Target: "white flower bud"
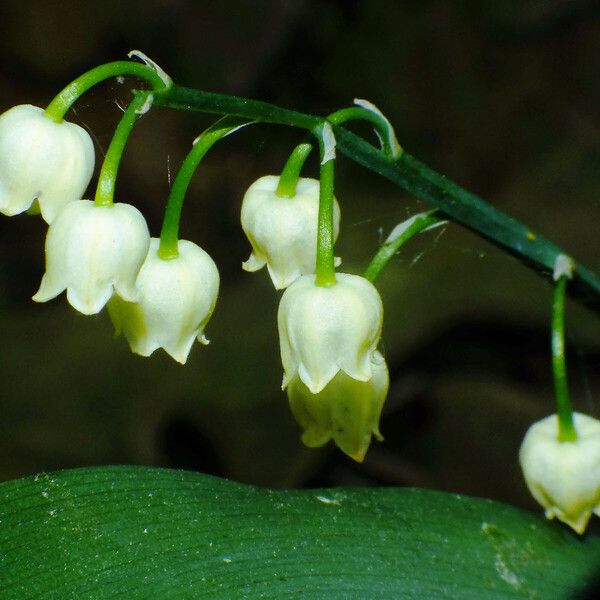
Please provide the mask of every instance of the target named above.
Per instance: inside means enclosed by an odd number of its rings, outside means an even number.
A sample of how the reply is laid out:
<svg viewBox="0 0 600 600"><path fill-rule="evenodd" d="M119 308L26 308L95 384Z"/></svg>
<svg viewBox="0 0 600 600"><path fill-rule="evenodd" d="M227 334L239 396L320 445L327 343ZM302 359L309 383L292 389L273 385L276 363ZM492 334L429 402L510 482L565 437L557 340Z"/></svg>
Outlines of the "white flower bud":
<svg viewBox="0 0 600 600"><path fill-rule="evenodd" d="M356 461L362 462L370 444L372 434L379 441L383 440L378 425L381 412L389 386L388 370L383 356L376 350L371 356L372 377L368 382L358 381L340 370L333 378L319 393L313 395L297 375L288 383L287 392L291 409L296 420L303 430L302 441L307 447L320 447L332 439L341 450Z"/></svg>
<svg viewBox="0 0 600 600"><path fill-rule="evenodd" d="M88 315L100 312L114 291L127 301L135 301L139 298L135 281L148 250L150 238L146 222L142 214L133 206L119 203L109 206L98 206L87 199L69 203L57 216L49 227L46 242L46 270L39 289L32 300L43 302L53 299L66 289L68 302L81 313Z"/></svg>
<svg viewBox="0 0 600 600"><path fill-rule="evenodd" d="M284 289L301 275L315 273L316 260L319 196L320 185L318 180L303 177L298 180L295 196L290 198L277 196L276 192L279 182L279 176L264 176L253 183L247 191L242 202L241 217L242 227L252 246L252 252L247 261L242 264L245 271L257 271L266 265L276 289ZM340 210L337 202L334 198L334 241L339 234Z"/></svg>
<svg viewBox="0 0 600 600"><path fill-rule="evenodd" d="M117 334L123 332L130 345L132 351L143 356L148 356L161 347L178 362L184 365L195 339L204 344L209 344L204 335L204 329L214 310L219 288L219 275L216 265L208 254L194 243L184 240L178 242L179 256L165 261L158 256L160 240L152 237L149 251L136 282L140 292L139 302L126 302L116 295L109 301L108 310Z"/></svg>
<svg viewBox="0 0 600 600"><path fill-rule="evenodd" d="M551 415L533 424L529 429L522 444L519 455L521 465L528 488L535 499L545 510L546 518L551 519L556 517L574 529L577 533L582 534L593 511L600 516L600 420L575 412L573 416L577 439L571 442L558 440L558 419L556 415Z"/></svg>
<svg viewBox="0 0 600 600"><path fill-rule="evenodd" d="M92 177L95 159L93 143L88 133L78 125L64 121L57 123L45 114L43 109L29 105L21 105L12 108L0 116L0 212L12 216L28 210L36 200L43 217L50 224L63 206L69 202L81 199Z"/></svg>
<svg viewBox="0 0 600 600"><path fill-rule="evenodd" d="M367 382L372 376L371 356L380 338L383 316L383 306L376 288L364 277L336 272L336 284L330 287L316 286L314 275L305 275L296 280L283 294L278 311L278 321L281 356L284 370L283 389L297 375L313 394L320 392L335 376L341 370L354 379Z"/></svg>

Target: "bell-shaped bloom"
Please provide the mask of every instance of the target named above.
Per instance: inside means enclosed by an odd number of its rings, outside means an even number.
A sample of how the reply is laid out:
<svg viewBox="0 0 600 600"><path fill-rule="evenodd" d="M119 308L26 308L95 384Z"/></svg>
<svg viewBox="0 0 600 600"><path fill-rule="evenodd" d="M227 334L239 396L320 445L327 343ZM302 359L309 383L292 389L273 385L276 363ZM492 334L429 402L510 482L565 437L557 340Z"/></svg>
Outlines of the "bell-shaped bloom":
<svg viewBox="0 0 600 600"><path fill-rule="evenodd" d="M78 125L64 121L57 123L45 114L43 109L29 105L22 105L11 108L0 116L0 212L10 216L38 207L44 219L50 224L60 210L68 203L82 198L93 174L95 160L93 143L88 133Z"/></svg>
<svg viewBox="0 0 600 600"><path fill-rule="evenodd" d="M98 206L86 199L67 204L49 227L46 242L46 270L39 289L32 300L43 302L53 299L66 289L68 302L76 309L86 315L95 314L101 311L114 292L128 301L137 301L138 292L135 282L148 250L150 239L147 224L142 214L134 206L119 203L109 206Z"/></svg>
<svg viewBox="0 0 600 600"><path fill-rule="evenodd" d="M379 441L384 440L379 431L379 419L389 385L388 371L384 358L377 350L370 356L372 375L369 381L358 381L340 370L329 383L317 394L313 394L297 375L290 381L287 387L288 398L293 415L303 431L302 440L307 447L320 447L332 439L343 452L358 462L362 462L370 444L372 435Z"/></svg>
<svg viewBox="0 0 600 600"><path fill-rule="evenodd" d="M256 271L266 266L276 289L284 289L300 276L315 273L320 183L316 179L300 178L297 183L296 194L292 197L280 197L276 193L279 182L279 176L264 176L253 183L246 192L242 203L241 216L242 227L252 246L252 252L248 260L242 264L245 271ZM339 232L340 212L338 203L334 198L334 241L337 237Z"/></svg>
<svg viewBox="0 0 600 600"><path fill-rule="evenodd" d="M519 452L520 462L527 485L532 495L543 508L548 519L556 517L574 529L577 533L582 534L586 527L592 512L600 516L600 421L584 414L574 413L573 417L577 437L576 441L558 441L558 420L556 415L551 415L533 424L527 432Z"/></svg>
<svg viewBox="0 0 600 600"><path fill-rule="evenodd" d="M158 256L160 240L152 237L148 254L136 281L140 294L139 300L135 303L127 302L115 294L108 303L108 310L117 334L123 332L133 352L148 357L160 346L179 363L184 365L195 339L204 344L208 344L204 329L214 310L219 288L219 275L216 265L208 254L194 243L184 240L178 242L179 254L176 258L165 260Z"/></svg>
<svg viewBox="0 0 600 600"><path fill-rule="evenodd" d="M278 314L278 322L281 356L284 370L283 389L297 375L313 394L317 394L341 371L358 381L369 381L373 375L371 357L380 338L383 316L383 306L376 288L365 278L351 274L336 273L336 284L329 287L316 286L314 274L302 276L286 289L281 299Z"/></svg>

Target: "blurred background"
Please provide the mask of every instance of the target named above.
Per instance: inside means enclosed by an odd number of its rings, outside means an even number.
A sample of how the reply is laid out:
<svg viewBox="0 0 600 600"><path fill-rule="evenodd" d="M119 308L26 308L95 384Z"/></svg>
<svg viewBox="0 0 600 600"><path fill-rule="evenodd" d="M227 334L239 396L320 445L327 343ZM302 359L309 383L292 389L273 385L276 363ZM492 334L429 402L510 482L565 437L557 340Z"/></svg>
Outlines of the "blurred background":
<svg viewBox="0 0 600 600"><path fill-rule="evenodd" d="M550 286L523 265L457 225L435 230L407 244L378 281L386 312L382 345L393 379L381 426L386 442L373 444L364 463L358 465L330 446L315 451L304 448L282 391L276 320L278 298L265 271L249 275L239 267L251 250L238 225L243 191L259 176L277 173L302 134L279 126L253 126L219 144L204 160L192 184L183 214L182 237L203 245L220 267L222 282L219 304L207 329L210 347L195 346L184 368L159 351L147 359L131 354L124 339L115 339L107 314L87 318L73 311L62 297L41 306L30 301L44 271L44 223L37 217L0 218L0 480L68 467L127 463L191 469L264 486L402 485L427 487L493 498L537 510L526 489L517 462L518 447L529 424L554 411L549 351ZM0 9L0 112L22 102L44 106L63 85L96 64L123 59L131 48L142 49L183 85L261 99L306 112L326 114L361 97L376 103L395 124L399 141L411 154L549 237L590 268L600 272L598 133L600 23L596 3L585 0L508 0L501 2L306 0L269 1L109 0L102 2L5 0ZM117 200L134 204L146 214L152 234L157 236L170 182L194 138L212 118L155 108L141 120L133 134L119 175ZM336 193L342 207L342 230L336 250L348 272L359 273L394 225L429 206L342 157L337 166ZM571 302L567 307L568 361L573 400L579 410L600 418L600 322L596 316ZM111 81L86 94L69 118L93 133L99 164L132 86ZM316 157L310 157L305 174L318 174Z"/></svg>

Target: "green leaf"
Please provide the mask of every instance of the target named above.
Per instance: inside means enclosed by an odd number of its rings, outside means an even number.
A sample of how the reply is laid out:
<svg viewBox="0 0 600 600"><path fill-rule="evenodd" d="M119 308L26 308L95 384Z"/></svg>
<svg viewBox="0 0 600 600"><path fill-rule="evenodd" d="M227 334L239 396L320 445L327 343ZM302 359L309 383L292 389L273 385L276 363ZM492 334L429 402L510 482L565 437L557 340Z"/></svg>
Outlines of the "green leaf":
<svg viewBox="0 0 600 600"><path fill-rule="evenodd" d="M313 599L452 598L485 600L491 598L567 598L587 584L600 563L600 538L589 536L581 539L559 524L545 522L544 518L495 502L426 490L385 488L284 491L254 488L199 474L138 467L106 467L45 474L0 485L0 598L14 600L29 598L60 599L167 599L309 598Z"/></svg>

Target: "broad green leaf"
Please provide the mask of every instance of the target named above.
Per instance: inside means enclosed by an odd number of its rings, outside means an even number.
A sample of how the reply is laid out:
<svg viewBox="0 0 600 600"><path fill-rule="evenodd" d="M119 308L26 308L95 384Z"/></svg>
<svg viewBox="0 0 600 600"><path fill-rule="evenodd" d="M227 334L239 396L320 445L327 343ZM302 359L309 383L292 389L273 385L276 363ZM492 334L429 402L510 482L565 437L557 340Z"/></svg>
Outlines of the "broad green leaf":
<svg viewBox="0 0 600 600"><path fill-rule="evenodd" d="M579 538L557 523L547 523L543 518L496 502L418 489L374 488L289 491L259 489L195 473L137 467L109 467L58 472L6 483L0 486L0 598L5 599L167 599L309 598L313 599L446 598L475 599L518 598L555 599L568 598L587 585L600 566L600 538L590 536Z"/></svg>

